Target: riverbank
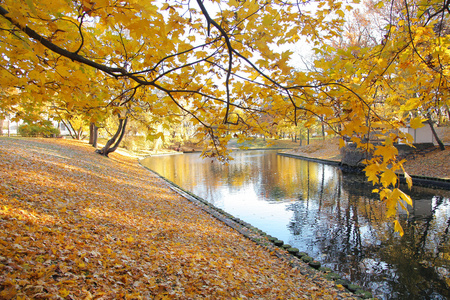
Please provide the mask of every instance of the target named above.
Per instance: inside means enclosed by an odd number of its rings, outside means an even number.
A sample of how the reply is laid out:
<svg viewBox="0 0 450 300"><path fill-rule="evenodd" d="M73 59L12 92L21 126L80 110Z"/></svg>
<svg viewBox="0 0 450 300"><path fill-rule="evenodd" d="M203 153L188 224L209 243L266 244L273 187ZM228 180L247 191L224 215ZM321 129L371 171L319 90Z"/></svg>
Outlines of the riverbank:
<svg viewBox="0 0 450 300"><path fill-rule="evenodd" d="M438 149L423 155L418 155L413 158L409 158L405 165L405 169L408 174L412 176L429 178L434 178L438 180L450 180L450 146L446 146L446 150L442 151ZM315 143L310 145L304 146L285 152L287 154L300 157L301 158L308 158L326 162L329 161L332 163L340 163L339 139L335 138L323 141L318 141Z"/></svg>
<svg viewBox="0 0 450 300"><path fill-rule="evenodd" d="M270 250L256 244L214 217L199 206L176 193L161 179L139 165L135 158L113 153L107 158L94 153L93 148L83 142L60 139L18 139L0 138L0 270L0 299L32 298L100 299L228 299L232 298L253 299L337 299L352 298L349 294L342 292L318 273L304 272L303 268L310 268L305 264L295 267L281 255L283 250Z"/></svg>

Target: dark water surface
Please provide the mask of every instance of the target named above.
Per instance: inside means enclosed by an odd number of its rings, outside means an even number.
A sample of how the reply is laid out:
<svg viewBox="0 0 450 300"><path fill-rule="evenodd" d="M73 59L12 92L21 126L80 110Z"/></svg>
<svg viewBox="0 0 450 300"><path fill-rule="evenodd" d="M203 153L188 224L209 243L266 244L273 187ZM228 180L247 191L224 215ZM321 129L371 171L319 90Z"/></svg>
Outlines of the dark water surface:
<svg viewBox="0 0 450 300"><path fill-rule="evenodd" d="M361 176L344 174L336 167L277 155L275 151L238 151L233 154L234 160L226 166L209 159L201 159L197 153L146 158L142 163L162 176L235 216L303 251L352 282L365 287L380 299L450 299L450 191L415 187L410 193L415 206L401 214L401 223L405 232L403 238L393 231L392 222L385 219L385 208L376 195L371 193L372 188Z"/></svg>

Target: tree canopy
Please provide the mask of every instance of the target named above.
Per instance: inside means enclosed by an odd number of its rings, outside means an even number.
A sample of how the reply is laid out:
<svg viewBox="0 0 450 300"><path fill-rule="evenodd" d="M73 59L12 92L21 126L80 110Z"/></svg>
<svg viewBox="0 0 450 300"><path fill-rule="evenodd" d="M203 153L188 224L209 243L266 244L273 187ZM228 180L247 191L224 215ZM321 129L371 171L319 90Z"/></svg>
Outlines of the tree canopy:
<svg viewBox="0 0 450 300"><path fill-rule="evenodd" d="M411 204L410 198L398 188L397 172L405 172L394 144L399 142L410 143L412 137L397 130L407 125L416 128L432 115L448 111L449 17L450 10L447 1L426 0L400 1L366 1L371 13L356 14L358 23L347 27L346 18L359 1L284 1L280 0L250 1L142 1L84 0L18 1L4 0L0 7L0 43L2 59L0 74L1 98L0 111L30 114L47 105L85 116L95 123L109 115L123 116L130 111L143 111L175 123L177 115L189 115L192 122L201 126L196 136L207 140L204 154L226 159L228 152L226 146L231 136L245 137L272 131L272 127L282 124L303 122L307 128L318 121L326 125L331 132L346 137L371 154L366 170L369 180L379 186L380 197L387 202L389 215L395 215L398 204ZM313 46L318 58L307 72L289 64L292 52L284 46L300 42ZM378 28L369 29L370 16L377 16ZM379 143L370 142L376 135ZM407 180L411 185L410 177L405 173Z"/></svg>

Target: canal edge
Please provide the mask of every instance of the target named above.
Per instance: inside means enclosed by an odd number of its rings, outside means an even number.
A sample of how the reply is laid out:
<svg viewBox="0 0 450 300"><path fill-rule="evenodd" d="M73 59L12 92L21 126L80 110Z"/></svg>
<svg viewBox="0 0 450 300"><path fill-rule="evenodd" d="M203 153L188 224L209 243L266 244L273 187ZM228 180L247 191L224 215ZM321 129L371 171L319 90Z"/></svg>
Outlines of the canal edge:
<svg viewBox="0 0 450 300"><path fill-rule="evenodd" d="M418 186L423 187L450 190L450 179L431 177L416 175L409 175L412 179L414 186ZM319 163L340 167L341 166L341 162L335 160L331 160L318 158L313 158L305 156L287 153L280 152L276 155L287 157ZM401 183L406 183L406 180L404 174L397 174ZM363 173L363 168L356 168L358 173Z"/></svg>
<svg viewBox="0 0 450 300"><path fill-rule="evenodd" d="M169 188L195 205L215 218L244 236L258 245L264 248L272 254L288 263L292 268L296 268L301 274L307 276L313 281L318 276L326 280L333 282L340 298L336 299L374 299L371 293L345 279L338 274L327 268L322 268L313 266L316 261L305 252L301 252L296 248L287 249L282 246L286 246L283 241L269 235L263 231L215 206L204 199L186 190L154 171L145 166L138 160L139 164L144 168L163 180L168 184Z"/></svg>
<svg viewBox="0 0 450 300"><path fill-rule="evenodd" d="M324 159L315 158L304 156L293 154L280 152L276 155L287 157L299 159L309 161L326 164L330 165L339 166L341 165L340 161Z"/></svg>

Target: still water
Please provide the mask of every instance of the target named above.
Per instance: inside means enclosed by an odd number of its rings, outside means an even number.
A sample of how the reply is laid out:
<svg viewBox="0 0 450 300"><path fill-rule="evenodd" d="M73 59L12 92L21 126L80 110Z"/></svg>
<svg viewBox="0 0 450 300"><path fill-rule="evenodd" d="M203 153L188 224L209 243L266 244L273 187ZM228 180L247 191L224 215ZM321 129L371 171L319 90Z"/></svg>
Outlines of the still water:
<svg viewBox="0 0 450 300"><path fill-rule="evenodd" d="M142 163L162 176L235 216L303 251L352 282L364 287L380 299L450 299L450 191L414 187L410 194L415 205L401 214L401 223L405 232L403 238L393 231L392 222L385 219L385 208L361 176L344 174L336 167L277 155L275 151L238 151L233 154L234 160L228 165L202 158L197 153L146 158Z"/></svg>

